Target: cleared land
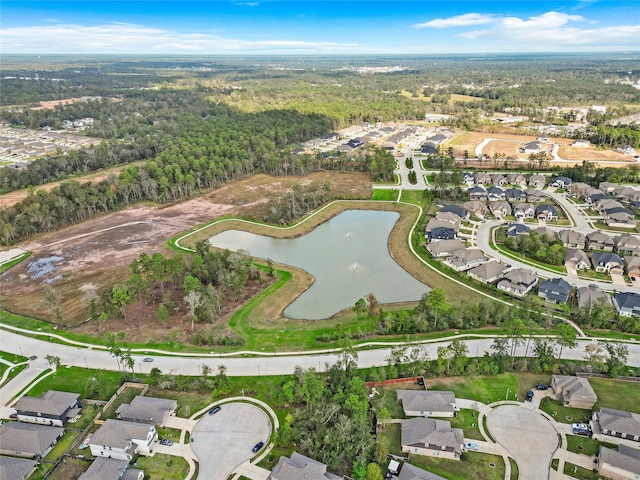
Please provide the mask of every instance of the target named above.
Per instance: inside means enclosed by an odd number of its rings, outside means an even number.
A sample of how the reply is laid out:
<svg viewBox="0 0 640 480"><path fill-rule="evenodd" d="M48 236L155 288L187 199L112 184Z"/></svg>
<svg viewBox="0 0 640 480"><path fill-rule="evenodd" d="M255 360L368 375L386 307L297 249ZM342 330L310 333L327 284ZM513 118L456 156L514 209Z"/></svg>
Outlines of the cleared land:
<svg viewBox="0 0 640 480"><path fill-rule="evenodd" d="M607 150L597 149L593 146L589 147L577 147L564 145L559 148L558 155L562 158L568 160L574 160L605 161L625 163L634 162L634 159L629 156L613 150Z"/></svg>

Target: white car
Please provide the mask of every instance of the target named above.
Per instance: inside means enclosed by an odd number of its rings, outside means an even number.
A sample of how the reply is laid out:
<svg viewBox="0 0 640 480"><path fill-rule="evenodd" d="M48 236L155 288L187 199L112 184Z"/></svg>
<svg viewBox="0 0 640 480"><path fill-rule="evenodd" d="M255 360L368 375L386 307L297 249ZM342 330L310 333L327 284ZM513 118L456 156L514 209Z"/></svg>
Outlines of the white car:
<svg viewBox="0 0 640 480"><path fill-rule="evenodd" d="M465 448L466 448L470 450L478 450L481 448L475 443L465 443Z"/></svg>

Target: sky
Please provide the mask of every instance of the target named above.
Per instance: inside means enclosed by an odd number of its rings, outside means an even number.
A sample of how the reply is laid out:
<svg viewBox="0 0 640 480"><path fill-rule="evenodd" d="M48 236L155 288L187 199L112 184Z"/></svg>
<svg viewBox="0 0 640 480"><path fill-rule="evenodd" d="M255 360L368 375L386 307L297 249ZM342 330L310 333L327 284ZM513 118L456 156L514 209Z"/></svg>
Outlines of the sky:
<svg viewBox="0 0 640 480"><path fill-rule="evenodd" d="M59 54L176 54L216 55L329 54L416 54L640 51L640 8L637 0L511 0L459 1L455 0L393 1L380 0L312 1L251 0L247 1L196 1L156 0L102 1L84 0L58 1L2 0L0 8L0 53Z"/></svg>

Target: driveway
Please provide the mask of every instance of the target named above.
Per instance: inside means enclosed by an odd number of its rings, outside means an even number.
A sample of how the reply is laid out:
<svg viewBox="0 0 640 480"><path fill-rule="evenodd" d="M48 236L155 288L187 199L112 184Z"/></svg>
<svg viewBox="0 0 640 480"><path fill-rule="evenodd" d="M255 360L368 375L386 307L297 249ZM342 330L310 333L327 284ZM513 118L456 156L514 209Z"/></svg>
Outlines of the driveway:
<svg viewBox="0 0 640 480"><path fill-rule="evenodd" d="M505 405L494 408L487 416L487 428L496 441L502 445L515 460L519 468L519 480L539 480L549 478L549 468L552 456L558 445L558 438L555 428L543 416L529 408L513 405Z"/></svg>
<svg viewBox="0 0 640 480"><path fill-rule="evenodd" d="M267 415L259 407L246 403L238 402L224 404L219 412L213 415L205 414L197 423L192 433L193 440L191 447L199 462L199 470L198 479L202 480L219 479L227 479L239 465L253 457L252 449L254 445L260 441L267 443L271 433L271 423Z"/></svg>

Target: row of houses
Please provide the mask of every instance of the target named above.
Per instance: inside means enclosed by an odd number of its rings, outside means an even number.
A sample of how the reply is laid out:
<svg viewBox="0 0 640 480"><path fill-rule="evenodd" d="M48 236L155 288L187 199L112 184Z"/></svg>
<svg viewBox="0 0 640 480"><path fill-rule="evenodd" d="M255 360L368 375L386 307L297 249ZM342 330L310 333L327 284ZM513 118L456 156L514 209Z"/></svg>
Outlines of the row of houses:
<svg viewBox="0 0 640 480"><path fill-rule="evenodd" d="M640 207L640 190L629 186L621 186L617 184L609 182L601 182L597 189L585 183L579 182L572 184L569 188L569 192L573 196L584 200L588 207L597 211L602 216L605 223L610 226L622 228L634 228L638 225L634 218L635 213Z"/></svg>
<svg viewBox="0 0 640 480"><path fill-rule="evenodd" d="M500 187L491 187L485 188L481 186L472 186L467 191L470 200L483 201L506 201L512 204L520 202L537 203L544 202L546 199L545 195L539 190L530 188L523 190L515 187L504 189Z"/></svg>
<svg viewBox="0 0 640 480"><path fill-rule="evenodd" d="M501 187L505 185L524 187L528 186L535 189L543 188L547 184L548 180L546 176L539 174L533 174L528 177L520 173L515 173L504 175L499 173L477 172L479 173L463 172L463 182L470 186L483 186L492 185L497 187Z"/></svg>

